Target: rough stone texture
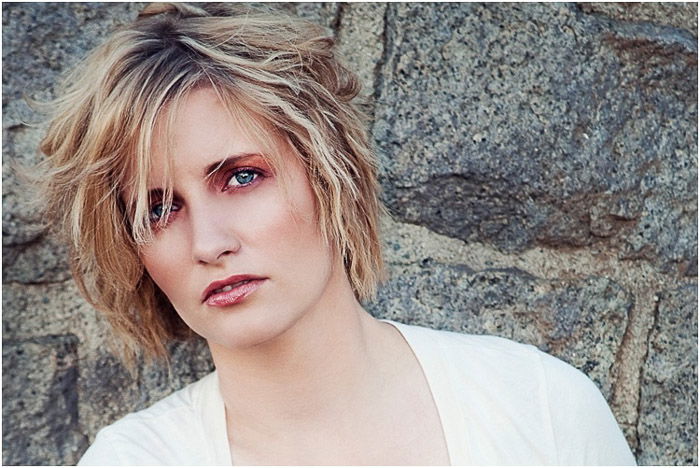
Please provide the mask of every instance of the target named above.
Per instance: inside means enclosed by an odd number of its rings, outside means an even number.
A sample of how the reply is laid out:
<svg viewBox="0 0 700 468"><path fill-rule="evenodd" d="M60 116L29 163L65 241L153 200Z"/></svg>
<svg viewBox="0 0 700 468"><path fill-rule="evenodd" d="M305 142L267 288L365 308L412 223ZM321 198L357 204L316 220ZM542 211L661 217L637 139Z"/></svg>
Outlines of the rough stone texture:
<svg viewBox="0 0 700 468"><path fill-rule="evenodd" d="M93 437L97 430L134 409L143 408L211 371L212 367L207 349L202 342L186 343L174 343L171 347L172 367L143 362L136 370L136 375L132 376L110 352L113 348L113 340L104 321L81 299L72 281L35 285L25 285L18 283L7 283L3 285L3 339L13 342L33 342L35 336L72 336L79 345L80 362L77 366L77 388L80 394L78 403L81 430ZM25 359L17 361L22 367L39 372L45 365L27 354ZM19 380L11 384L22 386L27 382Z"/></svg>
<svg viewBox="0 0 700 468"><path fill-rule="evenodd" d="M67 260L67 248L64 243L58 242L51 236L42 236L28 242L13 246L3 247L3 282L16 281L22 283L39 283L64 281L70 278L69 267Z"/></svg>
<svg viewBox="0 0 700 468"><path fill-rule="evenodd" d="M17 176L16 165L29 166L37 161L37 149L41 136L42 129L25 126L20 123L27 120L28 111L24 117L19 114L22 112L16 104L22 101L16 100L8 104L6 113L3 100L3 143L2 191L3 197L2 203L3 211L3 257L8 252L12 252L14 246L26 245L38 240L42 236L44 229L35 209L27 203L27 190L22 184L22 179ZM3 258L3 271L7 265L5 258ZM3 89L10 87L3 82Z"/></svg>
<svg viewBox="0 0 700 468"><path fill-rule="evenodd" d="M661 453L666 464L698 465L697 413L698 363L698 298L696 285L690 285L660 294L660 300L653 328L650 334L648 353L642 375L643 382L640 408L639 433L642 454L639 458L640 464L656 464L658 459L650 454ZM671 420L676 422L666 431L658 431L660 425Z"/></svg>
<svg viewBox="0 0 700 468"><path fill-rule="evenodd" d="M564 5L533 5L526 7L498 4L408 4L392 7L387 16L391 33L379 93L375 138L384 156L382 179L389 208L402 221L425 225L440 233L468 241L490 242L507 251L520 251L538 244L579 248L601 243L618 251L621 258L644 257L666 269L689 267L697 245L695 188L697 141L694 129L697 118L697 48L688 50L685 43L666 44L633 29L618 33Z"/></svg>
<svg viewBox="0 0 700 468"><path fill-rule="evenodd" d="M291 12L296 14L301 17L326 27L332 30L337 28L341 5L342 4L329 2L320 2L316 3L288 3L285 7Z"/></svg>
<svg viewBox="0 0 700 468"><path fill-rule="evenodd" d="M345 59L349 68L358 74L363 87L361 95L368 96L374 94L374 85L379 66L384 50L383 36L384 32L384 18L387 8L387 3L352 3L343 5L337 35L339 52Z"/></svg>
<svg viewBox="0 0 700 468"><path fill-rule="evenodd" d="M80 429L78 406L79 395L77 385L78 372L77 337L73 335L49 335L23 341L3 340L3 464L56 464L75 463L88 445L88 439ZM27 362L33 363L28 368Z"/></svg>
<svg viewBox="0 0 700 468"><path fill-rule="evenodd" d="M374 315L444 329L504 336L536 345L586 372L602 389L641 464L697 464L697 4L275 4L335 31L344 60L359 73L374 122L372 126L381 161L384 198L394 217L383 221L385 251L391 277L375 302L366 305ZM32 165L44 127L22 97L42 99L52 95L57 77L118 25L133 19L143 4L3 4L3 463L8 464L70 464L76 461L98 429L126 413L144 407L209 372L213 366L203 342L172 344L172 366L141 363L132 377L110 352L112 338L103 320L79 296L69 276L64 246L45 231L13 164Z"/></svg>
<svg viewBox="0 0 700 468"><path fill-rule="evenodd" d="M44 127L38 123L40 118L29 109L23 98L28 97L40 100L48 98L56 87L58 76L78 61L93 47L100 43L115 26L133 19L144 3L124 3L101 6L86 3L66 4L3 4L3 79L3 246L24 244L37 239L43 231L35 210L26 206L26 190L20 186L12 165L20 162L26 166L36 160L38 142L42 136Z"/></svg>
<svg viewBox="0 0 700 468"><path fill-rule="evenodd" d="M647 22L676 27L685 29L697 37L698 33L698 3L686 2L668 3L610 2L608 3L580 3L582 10L587 13L598 13L615 19L637 23Z"/></svg>
<svg viewBox="0 0 700 468"><path fill-rule="evenodd" d="M145 408L184 386L203 377L214 369L205 343L199 341L192 343L178 343L170 346L172 366L153 363L140 363L135 375L130 374L114 356L105 350L100 349L87 351L79 382L81 394L80 406L81 422L84 432L93 436L98 430L130 412Z"/></svg>

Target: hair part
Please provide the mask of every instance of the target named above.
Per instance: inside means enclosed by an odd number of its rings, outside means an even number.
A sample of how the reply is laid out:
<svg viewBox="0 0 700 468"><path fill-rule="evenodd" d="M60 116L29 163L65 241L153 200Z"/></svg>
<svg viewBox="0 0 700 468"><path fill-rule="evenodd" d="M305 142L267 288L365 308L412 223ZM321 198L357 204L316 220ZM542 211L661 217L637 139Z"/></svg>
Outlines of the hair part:
<svg viewBox="0 0 700 468"><path fill-rule="evenodd" d="M139 256L139 247L152 239L147 182L151 163L150 156L159 121L170 129L179 104L189 92L202 87L214 88L228 111L268 149L271 165L276 168L280 156L275 154L274 140L281 138L302 162L314 193L320 229L324 239L341 255L352 288L359 301L372 298L384 273L379 236L378 218L383 208L378 198L377 163L366 130L367 118L353 101L359 91L358 79L334 57L332 38L320 27L296 18L229 4L202 6L161 2L147 6L134 23L118 30L66 77L61 95L51 103L51 124L40 148L47 158L41 169L46 200L45 218L70 240L72 272L82 294L94 307L103 312L125 345L123 356L128 363L142 348L149 356L166 357L166 343L192 334L145 270ZM172 200L172 185L164 179L166 212Z"/></svg>

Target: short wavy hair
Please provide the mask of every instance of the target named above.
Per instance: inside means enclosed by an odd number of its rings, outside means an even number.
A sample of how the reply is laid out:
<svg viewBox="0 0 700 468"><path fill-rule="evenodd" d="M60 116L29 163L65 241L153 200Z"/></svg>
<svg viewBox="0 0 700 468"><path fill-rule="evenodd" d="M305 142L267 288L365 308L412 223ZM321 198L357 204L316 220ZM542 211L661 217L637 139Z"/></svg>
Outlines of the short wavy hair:
<svg viewBox="0 0 700 468"><path fill-rule="evenodd" d="M378 197L377 164L367 131L367 118L356 101L359 90L358 78L341 64L333 51L334 41L322 27L277 12L230 4L195 5L159 3L147 6L133 23L116 31L65 77L59 96L50 106L50 127L39 148L46 155L42 175L46 197L46 218L70 241L72 273L82 294L94 307L104 313L123 343L127 362L142 350L152 357L167 357L166 343L192 334L145 270L139 256L139 248L152 239L146 182L150 165L150 152L156 121L171 122L177 105L188 92L201 87L214 88L232 116L253 116L241 120L264 141L274 168L279 159L270 140L283 138L303 164L315 197L319 225L325 240L341 255L349 281L358 300L370 300L384 274L379 237L379 216L383 209ZM171 188L166 190L166 210L172 198Z"/></svg>

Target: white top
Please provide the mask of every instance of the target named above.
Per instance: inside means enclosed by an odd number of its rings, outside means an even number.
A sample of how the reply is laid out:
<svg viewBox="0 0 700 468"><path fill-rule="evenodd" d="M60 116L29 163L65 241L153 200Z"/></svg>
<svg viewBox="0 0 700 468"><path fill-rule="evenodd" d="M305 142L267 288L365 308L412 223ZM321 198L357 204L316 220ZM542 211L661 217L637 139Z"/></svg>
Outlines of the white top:
<svg viewBox="0 0 700 468"><path fill-rule="evenodd" d="M595 385L583 374L569 365L530 346L495 337L458 334L389 322L399 330L415 354L426 377L439 413L452 465L635 465L635 460L607 404ZM217 373L212 373L144 410L130 414L98 432L95 441L80 460L79 465L231 465L231 456L227 439L224 404L218 388Z"/></svg>

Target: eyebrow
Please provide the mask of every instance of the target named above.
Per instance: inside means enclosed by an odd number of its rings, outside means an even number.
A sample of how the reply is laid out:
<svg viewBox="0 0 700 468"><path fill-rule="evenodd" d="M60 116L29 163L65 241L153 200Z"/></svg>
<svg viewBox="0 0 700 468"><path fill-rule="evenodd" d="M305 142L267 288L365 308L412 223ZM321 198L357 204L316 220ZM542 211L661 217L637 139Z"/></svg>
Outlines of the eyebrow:
<svg viewBox="0 0 700 468"><path fill-rule="evenodd" d="M210 179L215 173L223 167L230 165L237 160L255 157L262 157L262 155L258 153L239 153L227 157L220 161L215 162L207 166L203 172L203 175L206 180ZM155 199L163 196L164 192L162 188L149 189L149 199Z"/></svg>
<svg viewBox="0 0 700 468"><path fill-rule="evenodd" d="M231 164L236 160L261 156L259 153L240 153L229 156L220 161L212 163L205 168L203 175L205 180L210 178L222 167L227 166Z"/></svg>

